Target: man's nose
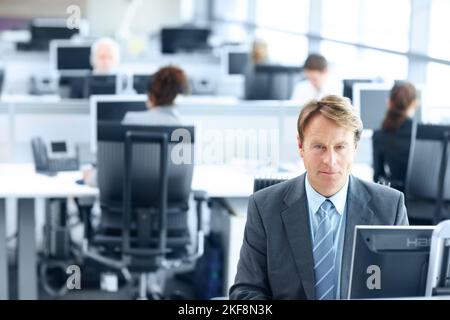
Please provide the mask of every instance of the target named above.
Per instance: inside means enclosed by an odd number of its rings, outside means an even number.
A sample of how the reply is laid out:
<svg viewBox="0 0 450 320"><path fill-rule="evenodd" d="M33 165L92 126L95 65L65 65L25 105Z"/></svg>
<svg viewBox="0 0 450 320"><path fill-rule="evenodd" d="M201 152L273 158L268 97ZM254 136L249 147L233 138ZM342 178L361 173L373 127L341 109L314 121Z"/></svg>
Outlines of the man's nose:
<svg viewBox="0 0 450 320"><path fill-rule="evenodd" d="M326 164L330 166L334 166L336 162L336 156L335 152L332 148L328 148L325 153L324 156L323 162Z"/></svg>

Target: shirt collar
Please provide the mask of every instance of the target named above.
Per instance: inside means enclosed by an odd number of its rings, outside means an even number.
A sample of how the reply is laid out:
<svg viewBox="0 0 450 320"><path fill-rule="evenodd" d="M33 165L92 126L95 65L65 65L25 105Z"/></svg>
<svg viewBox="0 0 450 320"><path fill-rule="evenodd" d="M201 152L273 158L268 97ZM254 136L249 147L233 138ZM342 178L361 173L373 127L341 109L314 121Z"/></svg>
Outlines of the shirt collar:
<svg viewBox="0 0 450 320"><path fill-rule="evenodd" d="M312 212L315 213L326 199L330 200L333 204L337 212L338 212L341 216L344 212L348 190L349 178L348 176L346 182L344 185L337 193L332 196L328 198L325 197L313 189L308 180L308 175L306 175L305 180L305 186L308 202L309 207Z"/></svg>

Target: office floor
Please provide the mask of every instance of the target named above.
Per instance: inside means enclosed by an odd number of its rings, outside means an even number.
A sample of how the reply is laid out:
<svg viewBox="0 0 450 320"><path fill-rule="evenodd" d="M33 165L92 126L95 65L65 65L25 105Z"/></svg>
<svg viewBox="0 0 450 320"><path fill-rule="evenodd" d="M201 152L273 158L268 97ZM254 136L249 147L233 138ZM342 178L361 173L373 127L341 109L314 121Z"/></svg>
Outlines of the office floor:
<svg viewBox="0 0 450 320"><path fill-rule="evenodd" d="M38 296L40 300L129 300L136 299L137 295L137 286L132 288L122 283L119 284L119 290L116 292L108 292L100 289L99 284L93 279L86 281L82 281L81 290L68 290L64 295L57 297L50 295L44 288L41 282L39 283L38 290ZM196 299L190 276L187 274L179 274L168 278L165 290L165 299L175 299L179 300L188 299ZM9 269L10 289L9 287L10 299L15 300L17 299L17 266L14 264L10 264Z"/></svg>

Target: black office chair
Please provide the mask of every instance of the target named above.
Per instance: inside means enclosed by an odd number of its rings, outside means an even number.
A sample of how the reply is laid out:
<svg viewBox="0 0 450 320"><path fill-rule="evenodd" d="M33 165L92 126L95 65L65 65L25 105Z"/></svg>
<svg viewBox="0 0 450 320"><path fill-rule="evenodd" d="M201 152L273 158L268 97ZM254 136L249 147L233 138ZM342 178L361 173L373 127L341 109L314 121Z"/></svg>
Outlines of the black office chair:
<svg viewBox="0 0 450 320"><path fill-rule="evenodd" d="M411 224L435 224L449 217L447 207L450 202L450 177L446 170L449 165L448 146L450 135L450 126L432 125L426 125L421 124L413 128L413 133L414 139L411 146L405 188L405 196L409 219Z"/></svg>
<svg viewBox="0 0 450 320"><path fill-rule="evenodd" d="M263 189L276 184L286 181L286 179L278 177L273 177L267 178L257 177L254 179L254 183L253 192L256 192Z"/></svg>
<svg viewBox="0 0 450 320"><path fill-rule="evenodd" d="M406 178L407 164L410 154L412 141L415 139L414 135L412 131L415 124L413 124L410 130L406 130L405 132L395 134L381 130L375 130L372 137L372 141L374 177L373 178L375 182L386 185L403 192L405 191L405 182Z"/></svg>
<svg viewBox="0 0 450 320"><path fill-rule="evenodd" d="M188 164L173 158L181 155L180 151L193 155L194 127L144 126L125 126L118 124L99 124L97 145L98 183L100 194L101 221L97 229L93 230L85 250L84 255L109 267L121 270L126 279L131 280L130 272L140 273L140 298L147 297L147 283L146 276L149 272L154 274L160 270L177 268L185 263L192 263L203 254L202 202L206 200L204 193L199 192L194 195L197 205L197 220L196 241L192 241L187 222L193 170L193 158L188 159ZM183 140L174 141L169 137L183 135ZM150 292L153 298L159 298L162 292ZM195 243L196 249L190 248Z"/></svg>

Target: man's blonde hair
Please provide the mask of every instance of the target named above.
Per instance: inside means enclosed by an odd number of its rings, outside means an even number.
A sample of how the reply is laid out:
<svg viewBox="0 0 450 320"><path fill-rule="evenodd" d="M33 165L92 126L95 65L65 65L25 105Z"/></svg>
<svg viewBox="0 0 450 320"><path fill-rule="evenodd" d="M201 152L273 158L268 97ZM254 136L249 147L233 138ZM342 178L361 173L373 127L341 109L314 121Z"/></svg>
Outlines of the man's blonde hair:
<svg viewBox="0 0 450 320"><path fill-rule="evenodd" d="M328 95L319 100L313 100L306 104L300 113L297 124L298 134L301 142L303 143L304 139L304 134L306 127L313 117L319 114L333 121L338 125L354 132L354 140L356 144L360 139L363 128L362 122L358 115L355 112L349 100L345 98L335 95Z"/></svg>

